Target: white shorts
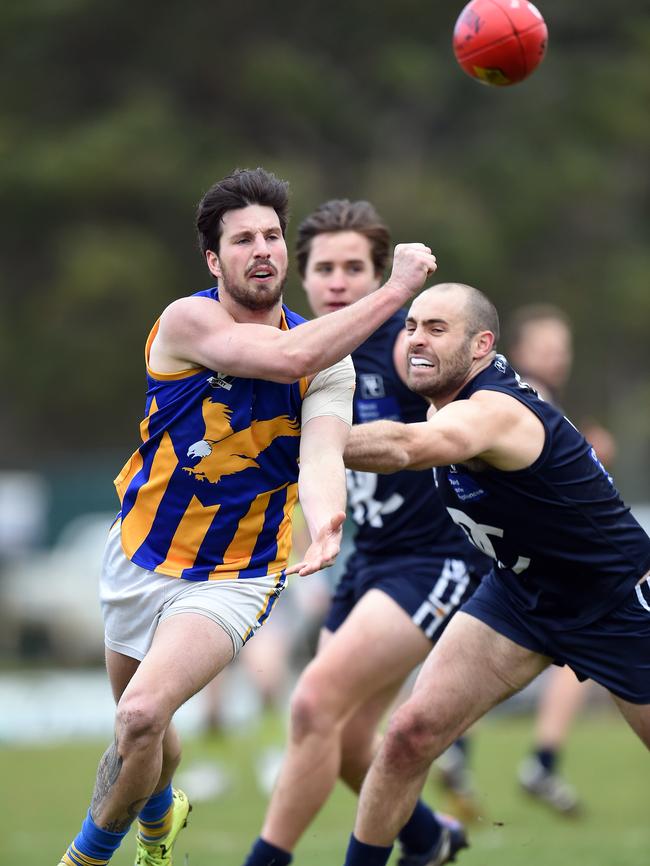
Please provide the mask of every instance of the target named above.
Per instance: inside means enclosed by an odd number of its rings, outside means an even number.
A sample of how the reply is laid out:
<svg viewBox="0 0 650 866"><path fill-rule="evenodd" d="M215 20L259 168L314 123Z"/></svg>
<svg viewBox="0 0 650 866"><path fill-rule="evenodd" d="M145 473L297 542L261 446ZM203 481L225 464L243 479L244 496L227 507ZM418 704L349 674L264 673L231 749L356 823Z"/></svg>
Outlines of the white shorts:
<svg viewBox="0 0 650 866"><path fill-rule="evenodd" d="M110 649L141 661L151 646L156 628L162 620L179 613L195 613L208 617L221 627L231 638L234 657L266 619L285 586L285 578L279 573L257 578L224 579L203 581L191 581L170 577L147 570L131 562L125 555L121 545L120 520L110 530L105 550L100 581L100 599L105 628L105 644Z"/></svg>

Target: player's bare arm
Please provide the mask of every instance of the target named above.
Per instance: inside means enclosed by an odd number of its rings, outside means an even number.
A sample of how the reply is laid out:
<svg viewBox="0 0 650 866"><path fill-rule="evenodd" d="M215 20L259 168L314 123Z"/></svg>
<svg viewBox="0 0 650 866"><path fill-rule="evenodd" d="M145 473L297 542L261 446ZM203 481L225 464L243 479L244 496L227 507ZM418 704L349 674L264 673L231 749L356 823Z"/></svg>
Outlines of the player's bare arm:
<svg viewBox="0 0 650 866"><path fill-rule="evenodd" d="M349 425L339 417L327 415L310 419L302 428L300 454L299 498L312 541L301 561L287 570L287 574L295 573L306 576L332 564L340 550L343 523L345 519L346 493L346 483L343 453L350 429Z"/></svg>
<svg viewBox="0 0 650 866"><path fill-rule="evenodd" d="M414 424L405 424L389 421L379 421L352 427L344 457L346 465L350 469L388 473L404 469L422 469L465 462L477 458L498 469L512 471L530 466L541 454L545 437L543 425L533 413L515 399L497 391L479 391L469 399L448 404L435 413L428 421Z"/></svg>
<svg viewBox="0 0 650 866"><path fill-rule="evenodd" d="M155 372L168 373L199 366L236 376L288 383L326 368L348 354L392 314L422 288L427 277L436 270L436 261L429 247L415 243L398 245L395 249L392 273L382 288L348 307L286 331L268 325L237 322L221 305L205 297L182 298L172 303L162 314L157 334L151 348L150 365Z"/></svg>

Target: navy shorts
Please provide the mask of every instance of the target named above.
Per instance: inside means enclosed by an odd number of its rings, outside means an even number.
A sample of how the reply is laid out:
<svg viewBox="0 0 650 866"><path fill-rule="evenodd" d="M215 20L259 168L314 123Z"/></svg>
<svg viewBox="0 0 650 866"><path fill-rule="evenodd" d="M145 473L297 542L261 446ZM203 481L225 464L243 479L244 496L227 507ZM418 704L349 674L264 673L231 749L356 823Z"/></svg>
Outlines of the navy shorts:
<svg viewBox="0 0 650 866"><path fill-rule="evenodd" d="M331 631L335 631L343 623L359 600L371 589L379 589L389 596L405 611L432 642L438 639L453 614L472 594L478 585L480 577L463 559L446 558L442 556L369 556L356 552L347 559L345 570L336 588L324 626Z"/></svg>
<svg viewBox="0 0 650 866"><path fill-rule="evenodd" d="M629 596L614 609L595 621L577 628L553 631L535 618L534 614L521 610L516 601L494 574L490 573L483 580L479 589L463 607L463 611L479 619L495 630L525 648L550 657L558 665L568 665L580 680L591 679L602 685L618 697L635 704L650 704L650 581L648 577L631 589Z"/></svg>

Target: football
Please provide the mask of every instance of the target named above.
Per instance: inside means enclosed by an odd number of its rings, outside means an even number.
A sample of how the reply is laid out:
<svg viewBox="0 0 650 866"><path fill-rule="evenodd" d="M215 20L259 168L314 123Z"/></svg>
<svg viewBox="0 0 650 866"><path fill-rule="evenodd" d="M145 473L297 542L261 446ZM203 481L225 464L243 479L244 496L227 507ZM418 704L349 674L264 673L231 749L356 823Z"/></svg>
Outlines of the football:
<svg viewBox="0 0 650 866"><path fill-rule="evenodd" d="M453 48L456 59L465 72L480 82L495 86L508 86L524 80L537 68L545 56L548 36L546 24L539 10L527 0L472 0L462 9L455 26L453 36Z"/></svg>

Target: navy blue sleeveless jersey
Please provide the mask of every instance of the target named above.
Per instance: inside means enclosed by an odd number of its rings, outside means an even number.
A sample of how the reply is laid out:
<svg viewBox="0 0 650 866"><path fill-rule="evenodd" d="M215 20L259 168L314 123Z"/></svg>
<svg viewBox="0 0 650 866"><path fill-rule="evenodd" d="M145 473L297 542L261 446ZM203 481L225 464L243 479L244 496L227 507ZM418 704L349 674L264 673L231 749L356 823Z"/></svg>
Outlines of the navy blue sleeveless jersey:
<svg viewBox="0 0 650 866"><path fill-rule="evenodd" d="M358 528L355 538L355 550L370 555L384 554L395 555L442 553L447 557L463 559L474 565L481 574L488 570L488 561L473 548L447 515L436 489L431 470L417 471L402 471L387 476L348 470L349 511ZM353 419L355 424L384 419L406 422L426 421L427 403L423 398L409 390L398 375L393 360L393 348L398 335L404 326L405 312L398 311L352 354L356 375L356 387L353 406Z"/></svg>
<svg viewBox="0 0 650 866"><path fill-rule="evenodd" d="M438 468L435 473L439 490L451 516L461 526L476 546L496 561L495 572L525 612L529 612L551 629L570 629L592 622L618 605L650 566L650 539L631 514L589 443L558 409L541 399L533 388L521 380L503 356L497 355L489 367L478 374L455 398L460 401L481 390L494 390L510 395L534 412L543 424L546 436L541 455L528 469L504 472L493 468L461 464Z"/></svg>

